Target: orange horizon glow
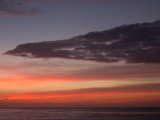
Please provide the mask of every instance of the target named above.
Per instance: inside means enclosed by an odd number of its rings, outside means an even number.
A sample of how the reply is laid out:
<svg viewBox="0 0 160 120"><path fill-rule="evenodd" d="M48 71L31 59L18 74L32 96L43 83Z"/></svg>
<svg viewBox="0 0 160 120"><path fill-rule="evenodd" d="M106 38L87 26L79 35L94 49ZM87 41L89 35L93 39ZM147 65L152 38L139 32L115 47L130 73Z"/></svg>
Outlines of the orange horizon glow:
<svg viewBox="0 0 160 120"><path fill-rule="evenodd" d="M79 64L79 61L68 61L64 60L63 63L65 65L58 66L54 66L55 68L53 70L52 62L48 62L39 60L37 63L32 61L27 62L23 60L13 65L0 65L0 70L2 74L0 76L0 108L2 107L6 108L11 106L15 108L18 107L36 107L34 108L42 107L46 108L55 107L88 107L105 107L109 106L113 107L120 106L146 106L150 104L154 106L160 106L157 101L160 101L160 84L159 80L160 78L159 74L160 66L158 65L153 65L147 66L143 64L131 64L117 63L113 64L89 62L81 61ZM31 64L33 66L27 66Z"/></svg>

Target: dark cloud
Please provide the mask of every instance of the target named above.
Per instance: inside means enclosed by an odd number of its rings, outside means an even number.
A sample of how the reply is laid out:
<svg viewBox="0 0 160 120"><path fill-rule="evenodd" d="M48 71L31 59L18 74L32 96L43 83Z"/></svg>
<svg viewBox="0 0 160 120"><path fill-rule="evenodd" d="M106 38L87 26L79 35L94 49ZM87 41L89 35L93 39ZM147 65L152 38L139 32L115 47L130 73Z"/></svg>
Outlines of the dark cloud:
<svg viewBox="0 0 160 120"><path fill-rule="evenodd" d="M6 52L5 54L13 55L17 56L39 58L66 58L73 59L88 60L102 62L115 62L124 61L130 63L160 63L160 21L157 21L153 23L134 24L128 25L124 25L113 29L107 30L100 32L92 32L85 35L81 35L67 40L49 41L36 43L30 43L19 45L14 49Z"/></svg>

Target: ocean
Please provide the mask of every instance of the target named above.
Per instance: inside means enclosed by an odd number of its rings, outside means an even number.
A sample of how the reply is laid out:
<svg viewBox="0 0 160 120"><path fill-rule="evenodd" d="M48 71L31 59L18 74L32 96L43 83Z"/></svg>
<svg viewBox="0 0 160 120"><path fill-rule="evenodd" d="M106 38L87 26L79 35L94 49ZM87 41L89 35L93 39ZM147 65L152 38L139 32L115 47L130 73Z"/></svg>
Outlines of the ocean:
<svg viewBox="0 0 160 120"><path fill-rule="evenodd" d="M108 108L106 109L0 109L0 120L160 120L160 108Z"/></svg>

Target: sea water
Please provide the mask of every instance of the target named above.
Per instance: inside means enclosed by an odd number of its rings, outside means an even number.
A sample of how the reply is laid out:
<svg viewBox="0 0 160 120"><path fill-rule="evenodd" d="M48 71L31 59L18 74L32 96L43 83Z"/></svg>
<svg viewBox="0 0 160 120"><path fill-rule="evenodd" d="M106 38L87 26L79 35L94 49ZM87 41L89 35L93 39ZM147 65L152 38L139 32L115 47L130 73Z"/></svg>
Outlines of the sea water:
<svg viewBox="0 0 160 120"><path fill-rule="evenodd" d="M0 120L160 120L160 113L159 108L136 108L133 109L129 108L121 109L123 108L109 108L107 109L0 109Z"/></svg>

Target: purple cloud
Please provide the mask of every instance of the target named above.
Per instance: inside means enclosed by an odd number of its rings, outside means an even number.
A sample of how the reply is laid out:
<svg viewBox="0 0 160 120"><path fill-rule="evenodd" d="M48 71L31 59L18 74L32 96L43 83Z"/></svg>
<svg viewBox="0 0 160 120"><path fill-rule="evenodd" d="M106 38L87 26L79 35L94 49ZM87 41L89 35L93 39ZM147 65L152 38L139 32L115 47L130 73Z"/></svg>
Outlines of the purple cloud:
<svg viewBox="0 0 160 120"><path fill-rule="evenodd" d="M40 11L29 7L29 3L30 4L28 0L1 0L0 3L0 16L11 15L32 15L39 14L40 12Z"/></svg>
<svg viewBox="0 0 160 120"><path fill-rule="evenodd" d="M20 15L24 16L29 15L33 15L40 14L42 11L35 9L30 7L31 4L41 2L49 2L53 4L56 3L65 3L63 2L76 5L78 5L91 3L93 2L99 4L106 4L117 1L118 0L76 0L78 1L72 0L67 0L69 1L61 0L1 0L0 3L0 16L12 15L16 16L14 15Z"/></svg>
<svg viewBox="0 0 160 120"><path fill-rule="evenodd" d="M103 31L99 32L91 32L87 34L74 37L70 39L58 41L47 41L36 43L29 43L18 45L15 49L7 51L5 54L25 57L34 58L64 58L82 60L87 60L101 62L105 62L107 63L124 61L128 63L160 63L160 33L160 21L156 21L152 23L148 23L125 25L108 30Z"/></svg>

